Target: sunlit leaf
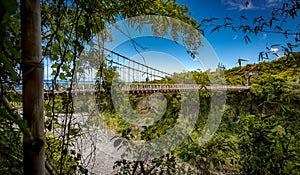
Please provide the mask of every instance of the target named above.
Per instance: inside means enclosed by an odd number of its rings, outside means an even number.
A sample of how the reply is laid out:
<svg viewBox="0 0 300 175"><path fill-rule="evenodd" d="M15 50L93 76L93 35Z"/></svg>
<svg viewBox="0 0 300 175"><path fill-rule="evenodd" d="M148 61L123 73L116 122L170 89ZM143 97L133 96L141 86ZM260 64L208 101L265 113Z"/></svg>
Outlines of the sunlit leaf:
<svg viewBox="0 0 300 175"><path fill-rule="evenodd" d="M62 80L66 80L66 77L65 77L64 73L60 73L59 78Z"/></svg>

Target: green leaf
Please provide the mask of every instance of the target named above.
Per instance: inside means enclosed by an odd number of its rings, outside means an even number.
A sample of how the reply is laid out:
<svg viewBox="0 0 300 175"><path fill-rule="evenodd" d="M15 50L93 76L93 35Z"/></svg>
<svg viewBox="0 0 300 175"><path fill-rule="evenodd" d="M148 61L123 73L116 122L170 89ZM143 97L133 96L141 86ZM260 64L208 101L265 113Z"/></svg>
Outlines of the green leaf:
<svg viewBox="0 0 300 175"><path fill-rule="evenodd" d="M20 51L16 50L15 48L11 48L11 51L13 55L13 57L17 59L17 58L21 58L21 54Z"/></svg>
<svg viewBox="0 0 300 175"><path fill-rule="evenodd" d="M88 170L80 165L79 164L79 169L82 175L83 174L88 174Z"/></svg>
<svg viewBox="0 0 300 175"><path fill-rule="evenodd" d="M80 44L78 40L75 40L74 42L77 47L78 47L78 51L80 52L85 48L81 45L83 44Z"/></svg>
<svg viewBox="0 0 300 175"><path fill-rule="evenodd" d="M66 80L66 77L65 77L64 73L60 73L59 78L62 80Z"/></svg>
<svg viewBox="0 0 300 175"><path fill-rule="evenodd" d="M233 19L229 17L227 17L224 19L232 21Z"/></svg>
<svg viewBox="0 0 300 175"><path fill-rule="evenodd" d="M237 29L236 31L235 27L232 26L232 30L235 32L237 32Z"/></svg>
<svg viewBox="0 0 300 175"><path fill-rule="evenodd" d="M54 76L56 76L57 72L56 71L52 71L51 75Z"/></svg>
<svg viewBox="0 0 300 175"><path fill-rule="evenodd" d="M63 65L62 68L63 71L68 72L69 72L69 68L68 65Z"/></svg>
<svg viewBox="0 0 300 175"><path fill-rule="evenodd" d="M274 44L270 46L272 47L271 48L280 46L280 44Z"/></svg>
<svg viewBox="0 0 300 175"><path fill-rule="evenodd" d="M260 52L259 55L259 61L262 61L263 59L263 52Z"/></svg>
<svg viewBox="0 0 300 175"><path fill-rule="evenodd" d="M59 40L60 44L64 44L64 36L62 32L60 31L62 30L58 30L57 33Z"/></svg>
<svg viewBox="0 0 300 175"><path fill-rule="evenodd" d="M15 119L10 115L9 115L4 107L0 107L0 115L5 118L11 121L14 121L15 123Z"/></svg>
<svg viewBox="0 0 300 175"><path fill-rule="evenodd" d="M274 27L278 30L282 31L283 29L279 26Z"/></svg>
<svg viewBox="0 0 300 175"><path fill-rule="evenodd" d="M9 16L17 11L18 5L16 1L17 0L1 0L0 3L1 13L2 13L0 17L0 23L4 23L8 20ZM2 15L3 13L3 17Z"/></svg>
<svg viewBox="0 0 300 175"><path fill-rule="evenodd" d="M0 115L8 120L12 121L17 124L22 132L29 135L32 139L32 135L31 132L30 132L26 121L24 120L19 120L14 118L9 114L7 112L5 108L4 107L0 107Z"/></svg>
<svg viewBox="0 0 300 175"><path fill-rule="evenodd" d="M58 55L53 55L52 58L52 60L58 60Z"/></svg>
<svg viewBox="0 0 300 175"><path fill-rule="evenodd" d="M97 71L96 76L98 79L100 77L101 73L100 71Z"/></svg>
<svg viewBox="0 0 300 175"><path fill-rule="evenodd" d="M218 18L211 18L211 20L218 20Z"/></svg>
<svg viewBox="0 0 300 175"><path fill-rule="evenodd" d="M256 26L254 29L254 33L257 35L260 30L261 32L262 27L261 29L261 26Z"/></svg>
<svg viewBox="0 0 300 175"><path fill-rule="evenodd" d="M220 29L222 26L218 26L214 28L210 33L216 32L215 31Z"/></svg>
<svg viewBox="0 0 300 175"><path fill-rule="evenodd" d="M55 53L59 53L59 47L57 43L52 43L53 52Z"/></svg>
<svg viewBox="0 0 300 175"><path fill-rule="evenodd" d="M52 68L58 68L59 64L58 63L54 63L51 67Z"/></svg>
<svg viewBox="0 0 300 175"><path fill-rule="evenodd" d="M246 43L247 44L251 42L249 37L246 35L244 38L244 39Z"/></svg>
<svg viewBox="0 0 300 175"><path fill-rule="evenodd" d="M247 20L249 19L244 16L242 15L241 14L240 18L246 20Z"/></svg>
<svg viewBox="0 0 300 175"><path fill-rule="evenodd" d="M0 62L4 63L4 67L6 68L10 75L12 79L12 80L17 81L18 79L17 73L15 71L12 64L11 63L7 58L7 56L6 58L2 52L0 54Z"/></svg>

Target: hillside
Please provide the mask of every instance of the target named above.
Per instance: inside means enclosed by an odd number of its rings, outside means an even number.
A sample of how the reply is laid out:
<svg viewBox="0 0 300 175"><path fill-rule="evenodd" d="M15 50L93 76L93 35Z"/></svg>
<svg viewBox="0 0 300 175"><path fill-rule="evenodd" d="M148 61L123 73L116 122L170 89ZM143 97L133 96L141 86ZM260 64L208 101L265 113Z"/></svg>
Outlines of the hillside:
<svg viewBox="0 0 300 175"><path fill-rule="evenodd" d="M296 53L294 53L293 56L285 56L275 60L267 62L268 61L257 63L259 64L249 64L245 66L237 67L235 67L231 69L225 70L224 73L226 78L227 84L234 85L245 85L246 83L245 72L249 71L258 73L258 77L255 79L251 78L251 82L254 83L263 78L270 76L274 76L281 77L289 81L289 80L293 80L299 78L300 72L300 52Z"/></svg>

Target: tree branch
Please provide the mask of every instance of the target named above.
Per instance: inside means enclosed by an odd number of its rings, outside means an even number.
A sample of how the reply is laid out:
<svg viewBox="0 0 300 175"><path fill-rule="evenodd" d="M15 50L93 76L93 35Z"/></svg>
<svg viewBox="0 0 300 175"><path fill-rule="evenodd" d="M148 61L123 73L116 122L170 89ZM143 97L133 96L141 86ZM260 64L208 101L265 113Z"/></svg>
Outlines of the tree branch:
<svg viewBox="0 0 300 175"><path fill-rule="evenodd" d="M23 120L22 117L18 114L10 103L6 96L3 94L1 90L0 91L0 95L4 105L7 111L14 119L19 120ZM45 166L47 170L50 175L56 175L56 174L53 168L50 163L46 160L45 162ZM24 162L23 161L17 157L6 152L2 151L1 152L1 153L19 162L20 163Z"/></svg>
<svg viewBox="0 0 300 175"><path fill-rule="evenodd" d="M50 161L49 163L46 159L45 164L46 169L50 175L56 175L55 171L50 163Z"/></svg>
<svg viewBox="0 0 300 175"><path fill-rule="evenodd" d="M16 112L15 111L15 110L11 104L10 103L6 96L3 94L1 90L0 91L0 95L4 105L7 111L14 119L18 120L22 120L21 116Z"/></svg>

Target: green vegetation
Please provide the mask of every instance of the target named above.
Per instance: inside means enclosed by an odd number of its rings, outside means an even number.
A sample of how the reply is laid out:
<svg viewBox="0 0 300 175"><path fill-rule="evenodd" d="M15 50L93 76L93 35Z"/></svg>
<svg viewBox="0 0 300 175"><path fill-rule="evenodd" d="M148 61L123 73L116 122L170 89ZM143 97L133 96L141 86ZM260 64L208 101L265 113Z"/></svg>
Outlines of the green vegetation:
<svg viewBox="0 0 300 175"><path fill-rule="evenodd" d="M283 57L277 60L225 70L226 79L228 84L235 85L244 85L246 81L244 72L249 71L257 71L259 75L255 78L251 78L251 91L228 92L224 116L217 132L212 139L205 146L198 146L198 140L201 135L209 110L211 110L210 103L211 92L200 92L200 115L194 130L190 134L188 138L170 154L151 161L124 161L116 162L116 167L121 168L120 174L144 172L150 172L154 174L164 169L172 174L187 171L191 173L212 174L220 173L231 174L298 174L300 171L299 161L300 127L298 120L300 110L298 105L300 100L299 67L299 53L295 53L291 57ZM104 120L125 138L131 138L145 140L156 138L172 127L178 118L178 110L180 110L180 94L165 95L167 101L168 107L163 117L152 125L133 129L130 124L117 115L109 115L112 113L106 113ZM130 96L131 103L138 112L140 110L137 105L141 100L142 96ZM207 72L193 72L195 79L206 79L206 83L209 84L207 80ZM179 162L185 162L190 165L188 170ZM170 81L167 78L154 83L165 83ZM212 76L217 76L218 72L214 72Z"/></svg>
<svg viewBox="0 0 300 175"><path fill-rule="evenodd" d="M271 20L255 20L253 26L243 23L239 26L226 22L233 20L227 17L223 20L213 19L204 19L198 24L188 13L188 9L172 0L134 0L130 1L108 0L97 1L93 0L58 0L30 1L0 0L0 76L0 174L34 174L31 170L36 168L43 174L89 174L87 167L93 163L96 147L90 143L83 142L84 139L95 137L85 129L103 122L122 136L134 140L149 140L163 136L179 119L179 112L184 110L179 103L188 102L191 106L196 101L189 100L189 96L181 94L169 94L152 102L157 111L167 109L162 117L157 119L155 115L149 115L138 121L143 127L133 127L117 113L111 100L111 85L113 77L116 73L115 68L105 64L103 54L97 55L98 61L95 57L80 63L81 57L91 58L83 49L95 35L120 19L124 19L141 15L159 15L175 18L188 24L203 33L208 27L213 27L211 33L227 27L242 31L245 35L245 42L251 41L247 34L257 34L266 30L288 36L295 35L294 31L284 30L274 23L288 17L294 18L299 8L298 1L290 0L273 14ZM183 142L170 153L149 161L119 161L114 164L118 174L196 174L300 174L300 135L299 110L300 93L299 80L300 54L291 52L299 43L297 34L294 43L289 43L283 50L287 56L271 62L264 62L223 71L228 85L246 85L245 72L258 73L258 77L250 77L251 91L228 92L224 115L218 130L206 145L199 146L198 142L210 111L220 110L210 105L212 92L200 91L199 115L193 130ZM42 70L34 74L45 60L50 61L54 85L50 90L58 89L57 80L73 80L79 72L75 72L75 66L84 70L91 68L98 70L96 99L79 99L75 103L71 92L73 84L61 94L49 97L42 103L42 95L35 95L36 87L42 87L41 78L37 84L32 77L42 77ZM165 36L170 30L174 41L182 40L191 56L196 56L194 52L201 43L196 36L182 29L177 24L167 27L158 22L152 25L153 36ZM203 89L210 84L218 84L224 68L219 64L220 70L213 72L203 72L179 73L171 77L153 81L153 83L174 83L174 81L184 83L193 78ZM138 114L146 114L151 110L147 103L152 98L137 95L130 97L129 102ZM14 89L25 84L28 79L32 81L29 89L31 93L18 94ZM81 117L74 114L75 109L92 115L88 122L80 122ZM39 13L19 13L32 10L41 13L41 17L26 18L22 15L34 15ZM100 120L95 112L92 100L96 100L101 117ZM34 150L39 153L39 159L32 159L32 162L24 157L35 154ZM82 147L87 145L91 147L88 155L81 154ZM27 105L27 118L23 116L24 98ZM259 56L260 62L269 56L262 52ZM25 19L34 21L33 23L27 22L21 24L21 16ZM122 143L117 139L114 145L118 148ZM189 118L178 121L184 124L188 122ZM20 35L26 32L31 31L31 36ZM32 4L41 4L41 10L38 5L28 9ZM41 35L30 38L34 34L39 33L41 28ZM29 26L35 23L36 32ZM105 39L110 41L111 37L108 33ZM29 55L35 51L40 56ZM24 40L37 42L28 44ZM34 63L27 59L34 57ZM93 48L95 53L102 50ZM30 100L35 97L41 101ZM96 67L99 60L102 64ZM214 20L221 24L213 24ZM36 112L44 107L44 111ZM32 166L26 168L27 163ZM37 122L41 123L30 127ZM45 121L40 120L45 116ZM30 48L31 44L36 47ZM30 118L31 113L35 116Z"/></svg>

